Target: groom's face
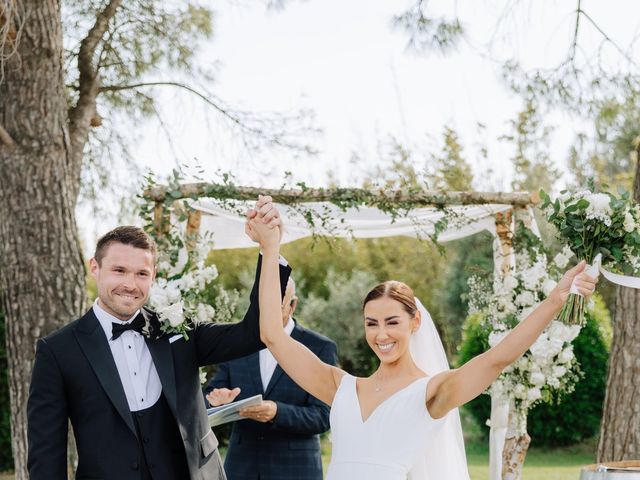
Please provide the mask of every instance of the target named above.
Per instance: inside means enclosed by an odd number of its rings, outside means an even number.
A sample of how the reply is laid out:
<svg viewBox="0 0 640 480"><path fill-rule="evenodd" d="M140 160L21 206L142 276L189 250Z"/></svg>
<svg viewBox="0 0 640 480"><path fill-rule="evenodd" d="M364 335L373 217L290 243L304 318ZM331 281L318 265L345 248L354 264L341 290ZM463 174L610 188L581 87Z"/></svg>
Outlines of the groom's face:
<svg viewBox="0 0 640 480"><path fill-rule="evenodd" d="M108 312L121 320L127 320L146 303L155 275L155 267L153 254L149 251L120 243L114 242L107 247L104 255L99 264L95 259L91 259L90 267L92 275L96 281L100 306Z"/></svg>

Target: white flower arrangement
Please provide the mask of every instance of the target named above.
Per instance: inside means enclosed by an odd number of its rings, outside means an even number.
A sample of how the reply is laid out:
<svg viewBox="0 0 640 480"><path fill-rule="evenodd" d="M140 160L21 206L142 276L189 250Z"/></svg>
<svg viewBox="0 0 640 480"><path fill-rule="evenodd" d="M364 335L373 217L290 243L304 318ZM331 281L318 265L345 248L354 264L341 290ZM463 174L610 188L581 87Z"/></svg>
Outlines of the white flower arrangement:
<svg viewBox="0 0 640 480"><path fill-rule="evenodd" d="M549 263L540 241L529 238L529 252L520 252L517 256L518 270L494 281L492 285L476 277L469 279L469 314L482 313L487 331L489 346L496 345L520 322L530 314L555 286L562 270L566 267L572 255L566 248ZM507 368L490 388L488 393L505 401L513 400L517 413L525 418L529 409L539 402L552 400L554 393L571 393L578 378L577 369L572 343L579 333L580 325L567 325L558 321L553 321L523 356Z"/></svg>
<svg viewBox="0 0 640 480"><path fill-rule="evenodd" d="M159 252L157 279L150 293L150 306L156 311L161 322L161 331L165 333L181 333L188 339L188 332L195 325L210 322L214 319L216 313L214 308L203 297L211 283L217 278L218 272L215 266L205 266L206 255L211 247L211 243L203 241L193 248L188 249L184 243L177 248L177 254L172 255L163 251Z"/></svg>

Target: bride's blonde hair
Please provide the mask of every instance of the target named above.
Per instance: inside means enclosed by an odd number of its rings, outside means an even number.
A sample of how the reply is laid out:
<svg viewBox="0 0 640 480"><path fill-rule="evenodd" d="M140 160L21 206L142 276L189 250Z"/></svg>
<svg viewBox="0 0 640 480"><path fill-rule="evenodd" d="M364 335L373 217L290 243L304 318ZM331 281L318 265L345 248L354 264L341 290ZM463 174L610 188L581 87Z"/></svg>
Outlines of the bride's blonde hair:
<svg viewBox="0 0 640 480"><path fill-rule="evenodd" d="M370 291L365 298L363 304L363 310L367 303L380 298L387 297L397 301L402 304L403 308L409 315L414 316L417 311L417 307L413 290L409 286L402 282L393 280L390 280L379 284Z"/></svg>

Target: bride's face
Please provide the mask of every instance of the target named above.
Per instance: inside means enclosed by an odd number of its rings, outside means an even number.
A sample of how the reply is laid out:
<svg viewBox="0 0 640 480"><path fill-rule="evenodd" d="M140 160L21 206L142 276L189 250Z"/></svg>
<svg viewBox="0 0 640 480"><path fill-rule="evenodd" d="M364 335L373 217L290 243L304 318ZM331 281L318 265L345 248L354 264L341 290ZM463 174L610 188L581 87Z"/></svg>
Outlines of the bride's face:
<svg viewBox="0 0 640 480"><path fill-rule="evenodd" d="M419 325L419 320L416 316L412 316L406 311L401 303L389 297L382 297L369 301L364 308L364 322L366 339L369 345L383 363L391 363L395 362L407 354L411 335Z"/></svg>

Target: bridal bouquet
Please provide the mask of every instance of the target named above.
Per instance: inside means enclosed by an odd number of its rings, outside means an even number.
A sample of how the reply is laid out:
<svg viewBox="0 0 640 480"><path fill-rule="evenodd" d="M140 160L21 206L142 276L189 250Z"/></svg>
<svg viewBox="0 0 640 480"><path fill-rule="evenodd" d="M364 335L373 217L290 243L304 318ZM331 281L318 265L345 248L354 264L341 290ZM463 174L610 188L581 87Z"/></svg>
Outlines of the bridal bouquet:
<svg viewBox="0 0 640 480"><path fill-rule="evenodd" d="M609 192L594 193L592 183L591 190L584 190L574 193L563 191L558 199L552 200L545 191L540 192L543 202L542 207L548 215L548 221L557 228L559 237L571 250L579 260L584 260L591 265L597 257L601 259L602 266L615 272L627 275L639 273L640 269L640 206L633 203L628 192L621 190L617 196ZM584 298L576 293L571 293L558 318L562 322L569 324L582 324L584 320Z"/></svg>

